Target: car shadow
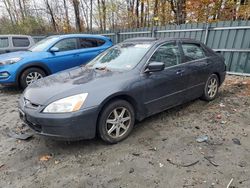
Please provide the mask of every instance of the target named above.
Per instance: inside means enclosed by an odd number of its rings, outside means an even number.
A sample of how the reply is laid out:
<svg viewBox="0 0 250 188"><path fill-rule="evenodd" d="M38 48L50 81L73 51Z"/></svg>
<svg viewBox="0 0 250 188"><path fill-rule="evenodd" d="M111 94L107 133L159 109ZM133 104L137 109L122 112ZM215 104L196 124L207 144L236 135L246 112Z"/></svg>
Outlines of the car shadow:
<svg viewBox="0 0 250 188"><path fill-rule="evenodd" d="M24 91L23 90L16 86L6 86L0 85L0 95L1 93L6 94L20 94Z"/></svg>

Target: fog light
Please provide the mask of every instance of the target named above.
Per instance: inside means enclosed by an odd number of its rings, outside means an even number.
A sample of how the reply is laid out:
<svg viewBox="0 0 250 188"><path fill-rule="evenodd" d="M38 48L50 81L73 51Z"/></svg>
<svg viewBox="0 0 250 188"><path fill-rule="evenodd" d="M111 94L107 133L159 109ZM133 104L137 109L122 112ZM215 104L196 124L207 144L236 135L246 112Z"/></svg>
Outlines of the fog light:
<svg viewBox="0 0 250 188"><path fill-rule="evenodd" d="M7 72L0 72L0 78L8 78L9 77L9 73Z"/></svg>

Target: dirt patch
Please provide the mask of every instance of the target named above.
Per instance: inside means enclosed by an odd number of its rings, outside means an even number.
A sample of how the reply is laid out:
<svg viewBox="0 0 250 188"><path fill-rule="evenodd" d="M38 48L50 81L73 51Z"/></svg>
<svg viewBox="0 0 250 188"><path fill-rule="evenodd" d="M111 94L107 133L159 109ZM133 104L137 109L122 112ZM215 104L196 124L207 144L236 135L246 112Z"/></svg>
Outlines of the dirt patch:
<svg viewBox="0 0 250 188"><path fill-rule="evenodd" d="M23 125L18 116L17 102L21 92L16 89L4 87L0 89L0 168L0 187L110 187L195 187L199 188L206 187L226 187L233 177L231 187L250 187L250 78L232 76L228 76L217 99L209 103L200 100L196 100L146 119L138 124L128 139L116 145L107 145L97 139L77 142L59 142L35 135L26 141L20 141L8 136L9 131L26 132L30 130ZM208 137L202 142L197 142L196 138L203 138Z"/></svg>

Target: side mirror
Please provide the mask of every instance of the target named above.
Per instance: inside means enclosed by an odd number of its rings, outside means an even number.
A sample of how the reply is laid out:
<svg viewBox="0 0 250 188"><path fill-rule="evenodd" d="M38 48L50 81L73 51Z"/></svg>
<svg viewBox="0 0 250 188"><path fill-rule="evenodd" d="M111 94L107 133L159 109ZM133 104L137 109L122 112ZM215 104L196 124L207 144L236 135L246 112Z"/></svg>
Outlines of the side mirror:
<svg viewBox="0 0 250 188"><path fill-rule="evenodd" d="M49 51L52 53L59 52L60 51L58 47L52 47Z"/></svg>
<svg viewBox="0 0 250 188"><path fill-rule="evenodd" d="M147 73L152 72L156 72L164 70L165 66L166 65L162 62L150 62L147 67L145 71L143 72Z"/></svg>

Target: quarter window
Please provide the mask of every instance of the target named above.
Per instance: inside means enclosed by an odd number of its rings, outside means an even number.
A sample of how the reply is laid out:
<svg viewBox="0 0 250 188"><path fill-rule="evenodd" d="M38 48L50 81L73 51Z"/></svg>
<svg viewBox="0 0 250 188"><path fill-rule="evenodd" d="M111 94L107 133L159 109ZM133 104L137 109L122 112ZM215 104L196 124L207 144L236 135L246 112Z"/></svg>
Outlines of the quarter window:
<svg viewBox="0 0 250 188"><path fill-rule="evenodd" d="M156 61L157 62L163 62L165 65L165 67L169 67L174 66L178 64L179 64L180 60L180 55L178 46L175 44L166 44L161 46L155 51L155 52L152 57L151 56L150 62Z"/></svg>
<svg viewBox="0 0 250 188"><path fill-rule="evenodd" d="M4 38L0 38L0 48L5 48L9 46L8 38L6 37Z"/></svg>
<svg viewBox="0 0 250 188"><path fill-rule="evenodd" d="M60 50L58 51L68 51L78 49L77 44L77 39L75 38L72 38L68 39L64 39L58 42L54 47L56 47Z"/></svg>
<svg viewBox="0 0 250 188"><path fill-rule="evenodd" d="M193 44L182 44L182 48L184 53L185 59L186 61L190 61L204 58L205 56L204 52L199 45Z"/></svg>
<svg viewBox="0 0 250 188"><path fill-rule="evenodd" d="M28 47L30 44L30 42L28 38L24 37L14 37L12 38L13 46L16 47Z"/></svg>
<svg viewBox="0 0 250 188"><path fill-rule="evenodd" d="M104 44L105 42L104 40L91 38L80 38L80 48L91 48L100 46Z"/></svg>

